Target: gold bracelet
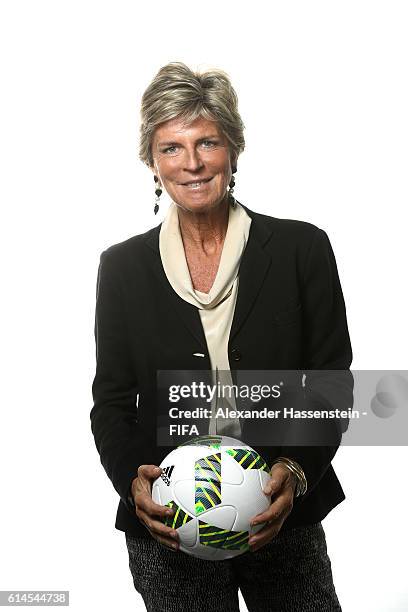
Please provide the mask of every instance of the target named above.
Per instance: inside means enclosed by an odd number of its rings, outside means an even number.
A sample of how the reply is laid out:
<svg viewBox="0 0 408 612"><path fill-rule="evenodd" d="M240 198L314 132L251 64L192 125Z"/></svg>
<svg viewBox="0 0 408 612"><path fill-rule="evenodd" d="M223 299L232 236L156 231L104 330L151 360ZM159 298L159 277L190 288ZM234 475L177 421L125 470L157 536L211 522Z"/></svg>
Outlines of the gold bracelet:
<svg viewBox="0 0 408 612"><path fill-rule="evenodd" d="M301 496L305 494L307 490L307 482L306 477L302 468L299 464L291 459L284 458L282 459L286 459L286 464L288 468L292 470L293 473L297 476L298 480L298 485L296 489L296 497Z"/></svg>
<svg viewBox="0 0 408 612"><path fill-rule="evenodd" d="M295 493L295 497L302 496L306 493L307 489L307 480L305 474L303 470L299 464L293 460L285 457L279 457L273 461L272 465L279 463L283 464L295 475L297 480L296 484Z"/></svg>

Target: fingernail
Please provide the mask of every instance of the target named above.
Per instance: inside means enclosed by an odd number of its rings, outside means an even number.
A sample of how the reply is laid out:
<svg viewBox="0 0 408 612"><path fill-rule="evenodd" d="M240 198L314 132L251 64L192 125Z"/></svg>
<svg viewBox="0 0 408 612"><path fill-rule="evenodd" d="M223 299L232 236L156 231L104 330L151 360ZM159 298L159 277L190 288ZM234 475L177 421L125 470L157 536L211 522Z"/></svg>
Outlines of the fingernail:
<svg viewBox="0 0 408 612"><path fill-rule="evenodd" d="M173 511L170 509L171 510L167 510L166 513L168 516L172 516L173 515Z"/></svg>
<svg viewBox="0 0 408 612"><path fill-rule="evenodd" d="M178 536L177 532L176 531L172 531L174 532L171 532L171 536L175 538L179 537Z"/></svg>

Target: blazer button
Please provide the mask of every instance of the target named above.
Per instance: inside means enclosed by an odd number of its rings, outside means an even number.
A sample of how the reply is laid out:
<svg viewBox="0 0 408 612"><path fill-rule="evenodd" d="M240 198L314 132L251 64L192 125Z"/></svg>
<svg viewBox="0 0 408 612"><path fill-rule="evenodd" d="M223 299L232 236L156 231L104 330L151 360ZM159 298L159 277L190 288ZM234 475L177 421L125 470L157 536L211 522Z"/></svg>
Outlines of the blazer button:
<svg viewBox="0 0 408 612"><path fill-rule="evenodd" d="M242 356L241 352L236 348L233 348L231 351L231 356L234 361L240 361Z"/></svg>

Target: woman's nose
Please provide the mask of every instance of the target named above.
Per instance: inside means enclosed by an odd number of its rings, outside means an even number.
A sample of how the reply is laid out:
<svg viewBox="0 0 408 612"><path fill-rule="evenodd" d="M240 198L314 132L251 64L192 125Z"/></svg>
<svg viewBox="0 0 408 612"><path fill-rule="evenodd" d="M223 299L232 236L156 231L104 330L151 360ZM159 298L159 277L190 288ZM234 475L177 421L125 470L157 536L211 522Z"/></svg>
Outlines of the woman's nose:
<svg viewBox="0 0 408 612"><path fill-rule="evenodd" d="M185 155L183 160L184 164L184 169L191 171L196 171L201 168L203 164L198 151L194 148L185 151Z"/></svg>

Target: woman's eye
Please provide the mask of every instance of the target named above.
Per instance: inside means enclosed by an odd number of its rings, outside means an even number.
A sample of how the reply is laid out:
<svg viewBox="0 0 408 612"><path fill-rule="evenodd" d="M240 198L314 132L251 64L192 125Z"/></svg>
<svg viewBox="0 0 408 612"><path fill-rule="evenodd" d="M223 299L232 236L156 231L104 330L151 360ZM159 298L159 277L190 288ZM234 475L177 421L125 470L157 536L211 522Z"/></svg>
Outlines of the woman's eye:
<svg viewBox="0 0 408 612"><path fill-rule="evenodd" d="M163 148L163 153L175 153L176 151L176 146L174 145L172 146L170 146L164 149Z"/></svg>
<svg viewBox="0 0 408 612"><path fill-rule="evenodd" d="M214 141L210 140L206 140L201 143L206 147L204 148L210 148L215 145L218 144Z"/></svg>

